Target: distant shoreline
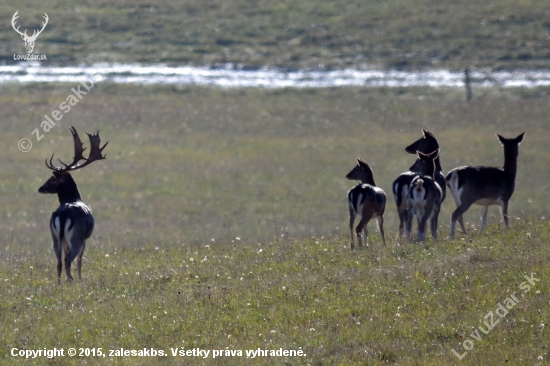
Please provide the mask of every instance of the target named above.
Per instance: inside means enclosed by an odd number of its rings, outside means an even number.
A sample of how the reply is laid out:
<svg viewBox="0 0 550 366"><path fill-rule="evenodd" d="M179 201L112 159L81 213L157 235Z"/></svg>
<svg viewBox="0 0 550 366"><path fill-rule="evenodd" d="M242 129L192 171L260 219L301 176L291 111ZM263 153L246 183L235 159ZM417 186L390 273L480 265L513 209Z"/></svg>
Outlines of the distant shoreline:
<svg viewBox="0 0 550 366"><path fill-rule="evenodd" d="M38 63L21 63L14 65L0 66L0 84L41 82L50 83L78 82L90 79L96 82L108 82L120 84L181 85L215 86L225 88L313 88L348 87L464 87L464 72L441 69L423 70L418 71L345 69L339 70L298 70L288 71L274 68L242 69L230 64L217 68L186 66L173 67L162 64L147 65L133 64L100 64L62 67L42 66ZM519 69L514 71L471 70L470 75L471 84L476 87L490 88L494 87L505 88L522 87L529 88L550 86L550 69L544 70Z"/></svg>

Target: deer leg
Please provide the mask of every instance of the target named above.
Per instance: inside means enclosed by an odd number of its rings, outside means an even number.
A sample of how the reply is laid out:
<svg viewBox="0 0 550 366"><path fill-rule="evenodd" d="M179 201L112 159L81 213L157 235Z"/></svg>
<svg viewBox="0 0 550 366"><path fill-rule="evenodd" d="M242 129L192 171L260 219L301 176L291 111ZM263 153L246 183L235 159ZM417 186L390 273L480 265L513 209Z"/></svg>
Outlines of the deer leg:
<svg viewBox="0 0 550 366"><path fill-rule="evenodd" d="M403 233L407 227L407 224L409 220L409 211L406 207L405 209L402 209L400 213L400 239L402 238L403 234Z"/></svg>
<svg viewBox="0 0 550 366"><path fill-rule="evenodd" d="M85 242L83 242L81 249L77 257L77 268L79 280L82 280L81 273L82 263L82 259L85 247Z"/></svg>
<svg viewBox="0 0 550 366"><path fill-rule="evenodd" d="M406 237L409 242L411 239L411 235L412 223L414 216L417 213L410 207L409 206L408 213L408 219L406 223Z"/></svg>
<svg viewBox="0 0 550 366"><path fill-rule="evenodd" d="M441 206L437 205L433 208L434 212L433 211L432 216L430 222L430 227L432 236L435 241L437 238L438 218L440 207Z"/></svg>
<svg viewBox="0 0 550 366"><path fill-rule="evenodd" d="M508 203L507 201L503 201L501 205L501 210L502 214L506 229L509 229L509 225L508 218L509 218L508 213Z"/></svg>
<svg viewBox="0 0 550 366"><path fill-rule="evenodd" d="M482 216L480 230L479 234L481 235L483 231L484 227L486 223L487 216L488 210L488 206L483 206L482 209Z"/></svg>
<svg viewBox="0 0 550 366"><path fill-rule="evenodd" d="M384 221L383 216L378 216L377 219L379 230L382 240L384 245L386 245L385 240L385 235L384 231L383 224Z"/></svg>
<svg viewBox="0 0 550 366"><path fill-rule="evenodd" d="M66 275L69 282L73 282L73 277L72 277L70 268L71 266L71 262L68 255L66 255L65 258L65 265Z"/></svg>
<svg viewBox="0 0 550 366"><path fill-rule="evenodd" d="M68 245L68 253L66 253L65 258L65 264L66 274L69 282L73 282L73 278L71 274L71 265L75 258L80 255L83 251L83 245L81 244L79 245L75 244L75 240L72 240ZM78 266L78 261L77 263L77 268Z"/></svg>
<svg viewBox="0 0 550 366"><path fill-rule="evenodd" d="M432 222L431 225L431 230L432 236L434 240L437 240L437 234L438 224L437 217L435 217Z"/></svg>
<svg viewBox="0 0 550 366"><path fill-rule="evenodd" d="M462 216L470 207L472 203L466 203L462 202L452 214L451 218L451 222L450 237L453 238L456 224L456 222L458 219L460 223L464 232L466 233L463 223Z"/></svg>
<svg viewBox="0 0 550 366"><path fill-rule="evenodd" d="M399 225L399 239L401 240L404 230L404 210L399 209L399 206L398 208L398 214L400 222Z"/></svg>
<svg viewBox="0 0 550 366"><path fill-rule="evenodd" d="M425 240L425 235L426 225L428 220L428 216L425 211L420 220L419 218L418 231L418 239L421 243L422 242Z"/></svg>
<svg viewBox="0 0 550 366"><path fill-rule="evenodd" d="M62 263L61 256L61 249L57 240L54 238L53 244L53 248L57 258L57 272L58 284L62 283L61 282Z"/></svg>
<svg viewBox="0 0 550 366"><path fill-rule="evenodd" d="M467 232L464 224L463 217L461 214L459 218L458 216L458 221L464 234L467 234Z"/></svg>
<svg viewBox="0 0 550 366"><path fill-rule="evenodd" d="M410 218L409 213L409 209L407 208L403 210L403 218L405 227L406 229L406 226Z"/></svg>
<svg viewBox="0 0 550 366"><path fill-rule="evenodd" d="M361 248L362 246L362 234L364 230L365 238L365 244L367 243L368 231L366 225L370 219L363 216L360 221L356 229L356 233L359 247Z"/></svg>
<svg viewBox="0 0 550 366"><path fill-rule="evenodd" d="M355 249L354 236L354 227L353 229L354 222L356 215L354 211L350 208L350 216L349 225L351 237L351 250L353 250Z"/></svg>
<svg viewBox="0 0 550 366"><path fill-rule="evenodd" d="M435 226L434 230L435 234L435 238L437 239L437 231L439 226L438 225L438 221L441 208L441 203L440 203L436 206L437 210L435 213Z"/></svg>

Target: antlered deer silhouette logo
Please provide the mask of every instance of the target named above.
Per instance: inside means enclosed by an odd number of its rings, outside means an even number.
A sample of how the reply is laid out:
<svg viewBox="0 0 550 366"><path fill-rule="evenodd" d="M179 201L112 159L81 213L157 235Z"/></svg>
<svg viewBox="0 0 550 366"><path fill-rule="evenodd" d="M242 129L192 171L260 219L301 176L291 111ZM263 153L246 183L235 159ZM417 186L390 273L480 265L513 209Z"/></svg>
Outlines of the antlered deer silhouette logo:
<svg viewBox="0 0 550 366"><path fill-rule="evenodd" d="M19 25L16 29L16 20L19 16L17 10L12 19L11 23L14 30L19 34L20 34L25 43L25 47L28 54L32 53L34 48L35 42L37 38L42 32L45 28L47 24L49 19L47 13L42 17L46 20L42 24L42 29L38 30L35 29L32 36L27 35L27 29L23 32L19 31Z"/></svg>

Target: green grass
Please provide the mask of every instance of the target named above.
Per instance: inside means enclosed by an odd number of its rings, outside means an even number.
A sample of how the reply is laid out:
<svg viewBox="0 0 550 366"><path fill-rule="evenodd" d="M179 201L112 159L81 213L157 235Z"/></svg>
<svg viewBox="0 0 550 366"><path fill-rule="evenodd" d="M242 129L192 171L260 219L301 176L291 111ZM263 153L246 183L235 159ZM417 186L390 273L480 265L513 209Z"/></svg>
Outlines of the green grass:
<svg viewBox="0 0 550 366"><path fill-rule="evenodd" d="M46 12L50 19L46 29L37 40L35 54L47 54L50 64L64 64L110 62L192 64L209 65L229 62L247 67L324 68L364 67L397 68L439 67L456 69L471 68L548 68L548 48L550 9L546 0L484 2L467 0L434 2L429 0L347 1L301 1L297 2L262 0L165 1L159 4L153 2L130 0L122 2L102 1L91 2L59 0L45 4L36 0L26 0L16 3L2 1L0 8L0 17L7 30L0 35L0 52L7 61L13 60L13 53L24 53L23 41L10 27L11 16L19 9L21 29L41 28L42 15Z"/></svg>
<svg viewBox="0 0 550 366"><path fill-rule="evenodd" d="M235 242L207 245L180 245L163 249L147 243L120 250L107 245L91 246L85 256L84 280L73 285L56 285L52 257L28 253L18 256L3 253L0 277L2 283L1 364L11 364L16 360L8 354L13 347L20 349L101 347L107 358L84 358L93 364L104 364L110 361L133 365L152 364L180 364L185 359L171 356L170 348L214 350L238 350L277 349L304 350L304 357L265 357L247 361L253 364L375 364L428 365L457 364L471 365L494 364L544 364L550 356L547 333L550 283L548 243L550 226L546 221L518 222L506 233L489 228L483 237L418 245L392 243L384 248L378 239L369 248L351 252L346 237L326 237L285 241L278 244L246 244ZM490 332L478 341L469 336L475 327L484 326L485 316L513 293L519 300ZM108 349L162 349L168 357L108 357ZM225 357L213 360L211 356L206 360L192 359L191 364L239 365L245 357ZM475 347L459 362L452 350L463 355L463 341L471 339ZM526 274L540 280L526 294L521 286ZM83 358L57 357L55 364L82 364ZM29 364L44 364L47 360L40 358Z"/></svg>
<svg viewBox="0 0 550 366"><path fill-rule="evenodd" d="M13 364L10 349L89 347L139 349L152 347L170 353L170 347L213 349L300 349L308 356L247 361L260 364L372 364L435 365L460 363L451 350L463 352L462 344L490 311L515 291L518 295L526 273L541 279L510 313L466 355L460 364L540 364L548 360L548 242L549 230L546 146L550 143L547 131L548 90L475 90L475 100L466 104L461 89L396 89L228 90L188 87L136 87L98 84L39 142L30 132L65 99L74 85L3 85L0 90L3 119L0 193L2 243L0 252L1 364ZM511 230L505 232L496 208L491 208L486 232L478 237L480 209L472 208L465 216L470 233L449 241L449 218L454 205L450 198L443 204L439 231L441 240L420 245L397 242L397 217L391 194L391 182L415 160L403 148L420 136L421 127L431 130L440 139L443 170L466 164L502 165L503 153L494 132L510 137L527 131L520 149L516 190L510 204ZM57 286L48 220L58 203L56 197L40 195L36 190L51 174L43 162L53 152L63 161L72 157L71 124L81 133L99 130L103 141L108 141L107 158L73 174L84 198L93 208L97 226L84 254L83 281ZM384 247L371 222L368 248L350 252L346 191L356 183L344 179L358 155L372 165L377 183L389 194L385 224L389 246ZM171 356L147 359L125 357L112 360L124 364L172 364L186 361ZM189 361L193 364L242 364L240 357ZM33 149L23 154L16 145L23 136L32 140ZM65 357L51 361L56 364L81 364L81 359ZM87 359L89 363L101 365L112 358ZM29 362L44 365L45 358Z"/></svg>
<svg viewBox="0 0 550 366"><path fill-rule="evenodd" d="M53 154L65 161L72 156L72 140L67 128L73 124L79 132L100 130L100 136L110 143L106 150L107 159L74 174L84 197L93 207L98 219L98 229L93 240L114 242L119 247L150 241L163 244L200 243L239 238L243 241L255 243L277 240L284 231L295 237L347 233L346 191L357 183L343 179L359 156L372 165L377 182L388 194L387 226L395 229L397 217L391 197L391 184L415 159L403 151L405 147L420 136L422 127L433 131L441 143L441 159L444 172L461 165L503 165L503 151L495 135L514 136L526 131L518 161L517 189L510 203L510 215L525 220L547 216L549 198L545 172L550 163L548 155L539 153L549 144L547 129L547 100L545 91L476 91L476 99L470 104L463 103L463 94L452 89L436 91L425 89L401 90L341 89L292 91L241 90L231 91L197 88L136 88L98 84L39 142L31 133L44 117L66 99L72 85L4 87L0 93L0 105L5 112L0 140L5 149L1 203L5 210L2 228L5 232L24 230L48 243L49 237L42 235L49 215L56 206L57 198L38 194L37 189L51 175L42 162ZM448 235L449 216L455 206L450 198L443 206L440 221L444 235ZM17 142L23 137L31 139L34 148L26 154L18 151ZM466 220L478 226L480 209L475 207L466 214ZM32 240L18 236L13 239L16 247L34 245ZM500 221L497 208L489 210L489 225Z"/></svg>

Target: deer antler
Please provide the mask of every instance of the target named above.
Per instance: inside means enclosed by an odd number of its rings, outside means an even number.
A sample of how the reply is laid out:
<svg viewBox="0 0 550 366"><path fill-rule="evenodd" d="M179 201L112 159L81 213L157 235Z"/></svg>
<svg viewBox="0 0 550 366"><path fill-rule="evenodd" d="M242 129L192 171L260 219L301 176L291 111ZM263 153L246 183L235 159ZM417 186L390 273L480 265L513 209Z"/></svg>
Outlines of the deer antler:
<svg viewBox="0 0 550 366"><path fill-rule="evenodd" d="M45 13L46 14L42 17L45 19L45 22L42 22L42 29L38 31L39 30L34 30L33 35L30 37L28 38L32 38L36 39L42 32L45 28L48 23L49 18L47 14Z"/></svg>
<svg viewBox="0 0 550 366"><path fill-rule="evenodd" d="M18 11L16 11L12 18L12 23L11 21L12 26L15 31L26 39L36 39L42 32L45 28L48 23L49 19L49 18L46 12L44 16L42 17L46 20L42 23L42 29L40 30L34 30L33 35L29 37L26 33L27 29L23 32L19 31L19 27L18 25L16 29L16 20L19 18Z"/></svg>
<svg viewBox="0 0 550 366"><path fill-rule="evenodd" d="M75 155L72 163L68 164L63 163L59 158L58 161L66 167L63 168L54 166L52 162L53 158L53 153L49 163L46 158L46 165L49 169L57 171L73 171L84 167L97 160L101 160L106 158L106 156L102 154L103 149L107 146L108 142L102 147L100 147L100 143L99 130L96 134L92 135L86 132L89 138L91 149L88 158L83 157L83 153L86 148L84 148L82 143L75 128L71 126L70 130L73 136L74 142L74 147ZM78 162L82 160L86 160L83 164L79 165Z"/></svg>
<svg viewBox="0 0 550 366"><path fill-rule="evenodd" d="M19 25L16 29L16 19L19 18L18 13L18 11L16 11L12 18L12 19L11 23L13 28L16 32L22 36L24 36L28 37L27 33L26 35L26 29L24 33L20 31L19 30Z"/></svg>

